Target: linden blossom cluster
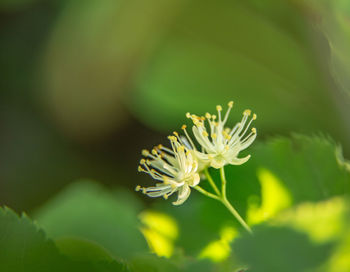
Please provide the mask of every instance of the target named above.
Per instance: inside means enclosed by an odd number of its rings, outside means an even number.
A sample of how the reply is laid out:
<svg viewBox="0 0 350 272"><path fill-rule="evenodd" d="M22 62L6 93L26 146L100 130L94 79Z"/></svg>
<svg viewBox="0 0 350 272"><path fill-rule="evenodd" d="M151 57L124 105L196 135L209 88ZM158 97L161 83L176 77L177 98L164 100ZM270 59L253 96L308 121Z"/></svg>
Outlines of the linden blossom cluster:
<svg viewBox="0 0 350 272"><path fill-rule="evenodd" d="M256 113L248 120L251 114L251 110L245 110L241 121L231 127L225 126L233 105L232 101L228 103L228 109L222 118L222 107L217 105L217 116L207 113L202 117L187 112L186 117L192 120L193 123L192 130L197 146L194 142L187 131L185 125L181 126L184 133L184 137L174 131L174 136L168 136L171 144L171 149L160 145L153 148L151 152L144 150L141 152L144 157L140 162L139 171L147 173L158 182L154 186L146 188L139 185L136 187L136 191L141 191L151 197L157 197L162 196L166 199L171 195L177 192L179 198L172 204L177 205L181 204L190 196L190 187L194 187L198 185L200 181L200 177L199 173L208 167L212 167L218 169L223 167L228 164L235 165L240 165L248 161L250 155L243 158L238 158L239 152L250 146L256 137L256 129L252 128L249 134L247 133L252 121L256 119Z"/></svg>

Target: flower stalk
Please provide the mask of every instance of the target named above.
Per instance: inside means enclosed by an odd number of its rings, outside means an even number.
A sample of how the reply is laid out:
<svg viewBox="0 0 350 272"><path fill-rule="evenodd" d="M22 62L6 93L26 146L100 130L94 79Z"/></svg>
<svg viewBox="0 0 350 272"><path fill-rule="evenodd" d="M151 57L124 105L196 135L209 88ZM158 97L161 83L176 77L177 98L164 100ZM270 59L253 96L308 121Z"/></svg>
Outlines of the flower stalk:
<svg viewBox="0 0 350 272"><path fill-rule="evenodd" d="M245 230L251 234L253 234L251 229L238 212L228 200L226 194L226 186L227 182L225 174L224 167L221 167L220 170L221 186L222 190L221 193L218 189L207 168L204 171L208 181L213 188L216 192L216 195L213 194L206 191L198 186L195 187L198 191L207 196L216 200L220 201L230 212L237 220L242 226Z"/></svg>

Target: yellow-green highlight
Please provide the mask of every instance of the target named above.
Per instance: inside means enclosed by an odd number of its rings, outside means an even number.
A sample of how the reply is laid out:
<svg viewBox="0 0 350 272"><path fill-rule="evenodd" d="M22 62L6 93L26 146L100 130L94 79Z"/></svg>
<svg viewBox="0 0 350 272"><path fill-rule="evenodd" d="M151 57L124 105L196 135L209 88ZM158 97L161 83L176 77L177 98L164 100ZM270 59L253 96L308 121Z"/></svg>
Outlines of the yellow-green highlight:
<svg viewBox="0 0 350 272"><path fill-rule="evenodd" d="M257 176L261 186L261 206L250 205L247 214L247 218L248 224L252 225L260 223L273 217L278 213L283 210L291 206L292 202L292 198L290 194L283 184L281 180L269 170L265 168L260 168L257 172Z"/></svg>
<svg viewBox="0 0 350 272"><path fill-rule="evenodd" d="M340 198L335 198L327 201L316 203L304 203L291 210L286 211L274 220L274 222L291 226L297 229L308 233L311 239L315 242L321 243L338 238L343 234L345 226L344 225L344 213L346 209L344 201Z"/></svg>
<svg viewBox="0 0 350 272"><path fill-rule="evenodd" d="M303 203L292 209L285 211L280 214L273 220L269 223L276 225L283 225L292 227L309 235L310 238L313 242L318 244L333 241L337 241L338 243L330 259L325 264L321 271L334 272L346 272L350 271L350 224L349 217L350 213L349 202L340 197L336 197L329 200L316 203Z"/></svg>
<svg viewBox="0 0 350 272"><path fill-rule="evenodd" d="M230 247L230 243L237 237L238 233L236 229L231 226L227 226L222 228L220 232L220 239L211 242L203 249L199 255L199 258L204 259L209 259L213 261L214 262L221 262L228 258L230 254L231 250Z"/></svg>
<svg viewBox="0 0 350 272"><path fill-rule="evenodd" d="M149 246L150 250L159 256L168 258L172 256L174 249L174 243L178 236L178 226L175 220L170 216L166 214L152 211L144 211L139 216L142 226L140 229L146 240Z"/></svg>

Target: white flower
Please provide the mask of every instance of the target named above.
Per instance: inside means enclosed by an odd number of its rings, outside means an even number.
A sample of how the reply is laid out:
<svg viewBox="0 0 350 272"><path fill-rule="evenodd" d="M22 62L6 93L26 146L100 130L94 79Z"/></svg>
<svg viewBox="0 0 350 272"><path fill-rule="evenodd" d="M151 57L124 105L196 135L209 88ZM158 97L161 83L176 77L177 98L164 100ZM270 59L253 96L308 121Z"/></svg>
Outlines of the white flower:
<svg viewBox="0 0 350 272"><path fill-rule="evenodd" d="M221 115L222 107L217 105L218 119L217 116L206 113L204 118L188 113L185 115L193 121L194 125L192 129L195 138L201 147L201 151L197 150L189 135L186 130L186 125L182 127L186 136L181 139L181 143L185 144L188 148L192 149L199 162L201 165L200 169L201 169L208 165L217 169L222 167L227 164L240 165L246 162L251 157L249 155L243 158L238 158L239 152L249 147L256 137L256 129L252 128L250 133L246 135L252 121L256 119L256 114L253 114L252 118L248 121L248 119L251 114L251 110L245 110L241 121L231 128L225 127L230 111L233 106L233 102L232 101L228 103L228 109L223 119ZM207 131L205 120L208 121L209 130Z"/></svg>
<svg viewBox="0 0 350 272"><path fill-rule="evenodd" d="M166 199L175 192L178 192L178 196L177 201L173 202L174 205L180 205L190 196L190 188L198 185L200 178L197 172L198 162L184 145L180 143L175 136L169 136L172 148L172 150L161 145L154 148L151 153L147 150L143 150L142 154L145 158L140 161L139 171L147 173L153 178L159 182L155 186L146 188L139 185L136 187L136 191L142 190L141 191L151 197L157 197L162 196Z"/></svg>

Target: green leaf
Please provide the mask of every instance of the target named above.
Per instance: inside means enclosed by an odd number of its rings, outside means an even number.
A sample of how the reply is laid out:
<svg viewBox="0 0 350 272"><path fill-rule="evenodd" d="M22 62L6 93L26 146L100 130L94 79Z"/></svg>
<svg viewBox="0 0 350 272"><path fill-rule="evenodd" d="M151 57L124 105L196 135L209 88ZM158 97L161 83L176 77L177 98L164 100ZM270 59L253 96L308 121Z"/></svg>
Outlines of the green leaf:
<svg viewBox="0 0 350 272"><path fill-rule="evenodd" d="M147 251L147 247L146 242L138 228L139 222L137 216L137 211L134 205L134 201L127 202L126 197L119 194L114 195L106 191L96 183L86 181L82 181L71 185L50 201L36 213L36 217L39 223L46 231L50 238L74 237L86 239L98 243L108 251L115 257L126 258L138 253ZM132 199L132 195L128 196Z"/></svg>
<svg viewBox="0 0 350 272"><path fill-rule="evenodd" d="M62 238L56 240L55 243L61 254L62 254L69 258L71 261L79 263L83 267L88 267L96 271L106 272L113 271L118 271L125 272L129 271L126 264L121 263L116 261L104 248L97 244L93 242L81 239L73 238Z"/></svg>
<svg viewBox="0 0 350 272"><path fill-rule="evenodd" d="M5 207L6 208L0 208L0 271L4 271L8 272L12 271L16 272L25 271L65 271L68 267L68 263L64 257L60 255L58 250L52 241L46 238L44 232L37 228L26 215L19 216L11 210Z"/></svg>
<svg viewBox="0 0 350 272"><path fill-rule="evenodd" d="M249 271L255 272L278 271L292 272L299 271L314 271L314 269L321 265L330 254L332 248L331 244L317 245L313 244L309 239L307 235L285 227L277 227L259 226L254 229L254 236L248 234L236 240L233 246L235 254L245 263L249 265Z"/></svg>
<svg viewBox="0 0 350 272"><path fill-rule="evenodd" d="M113 261L113 257L101 246L93 242L87 240L75 238L70 238L66 237L64 238L56 239L55 243L60 252L65 255L70 257L72 259L78 261L92 261L90 260L99 261Z"/></svg>
<svg viewBox="0 0 350 272"><path fill-rule="evenodd" d="M272 11L277 7L275 1L269 1L266 8L258 10L243 2L258 2L256 1L225 1L211 2L191 1L180 14L173 29L169 30L168 37L160 45L152 60L141 70L135 90L128 96L128 103L136 116L148 125L157 129L166 130L182 125L185 120L185 113L189 111L198 115L214 111L215 104L226 103L231 100L236 101L235 118L246 108L251 108L264 118L259 119L259 127L265 131L277 128L281 131L291 131L302 128L307 131L325 128L335 130L334 120L338 120L335 110L329 103L329 94L322 82L324 77L312 56L314 51L305 33L306 29L310 31L308 23L298 10L286 1L278 3L278 10L284 18L278 20ZM306 107L302 101L313 101L312 106ZM321 112L328 112L327 116L320 117ZM281 26L281 20L288 26Z"/></svg>
<svg viewBox="0 0 350 272"><path fill-rule="evenodd" d="M128 272L127 268L122 264L113 259L107 255L102 248L85 241L84 242L73 240L62 242L62 240L57 248L54 242L46 237L43 231L39 229L26 215L19 216L11 210L7 208L0 208L0 271L12 272L22 272L55 271L59 272L63 271L86 272Z"/></svg>
<svg viewBox="0 0 350 272"><path fill-rule="evenodd" d="M133 272L145 272L143 271L152 272L180 272L181 270L173 263L168 259L164 258L160 258L155 255L151 254L145 254L137 256L130 261L130 265Z"/></svg>

